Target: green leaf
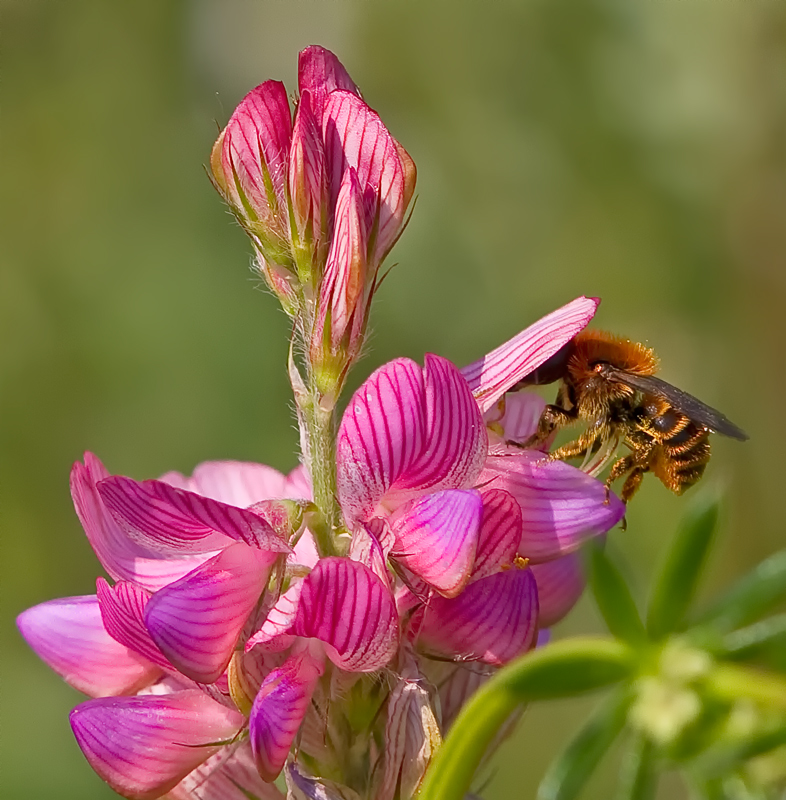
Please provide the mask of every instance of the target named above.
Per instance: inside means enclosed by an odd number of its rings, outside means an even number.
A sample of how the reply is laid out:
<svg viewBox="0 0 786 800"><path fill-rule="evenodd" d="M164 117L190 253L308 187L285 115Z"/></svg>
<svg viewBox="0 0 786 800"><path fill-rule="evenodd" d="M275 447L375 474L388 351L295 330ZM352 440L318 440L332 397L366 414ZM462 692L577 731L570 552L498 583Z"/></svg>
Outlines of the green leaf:
<svg viewBox="0 0 786 800"><path fill-rule="evenodd" d="M692 772L708 782L734 770L740 767L745 761L773 750L786 744L786 723L758 731L745 739L720 745L712 748L696 760L692 768Z"/></svg>
<svg viewBox="0 0 786 800"><path fill-rule="evenodd" d="M477 768L488 746L501 726L521 704L532 701L576 695L612 684L628 677L636 667L635 655L628 647L618 641L595 637L578 637L551 644L528 653L502 669L472 696L459 714L430 767L418 796L419 800L463 800Z"/></svg>
<svg viewBox="0 0 786 800"><path fill-rule="evenodd" d="M593 543L587 549L588 579L599 609L611 634L617 638L634 645L641 645L646 641L647 637L636 606L627 584L617 567L610 561L606 552L601 546Z"/></svg>
<svg viewBox="0 0 786 800"><path fill-rule="evenodd" d="M741 579L700 617L699 623L711 623L717 630L728 631L754 621L769 610L779 601L786 598L786 550L782 550L766 559Z"/></svg>
<svg viewBox="0 0 786 800"><path fill-rule="evenodd" d="M657 786L657 777L654 765L653 747L649 740L640 735L635 737L623 761L620 772L620 782L616 800L650 800L654 797Z"/></svg>
<svg viewBox="0 0 786 800"><path fill-rule="evenodd" d="M689 604L693 598L701 570L706 559L716 526L718 514L718 501L715 496L705 494L689 511L679 528L654 587L648 610L647 627L649 634L654 638L660 638L681 628Z"/></svg>
<svg viewBox="0 0 786 800"><path fill-rule="evenodd" d="M754 657L769 649L786 646L786 612L766 619L726 635L723 640L723 646L726 656L734 659Z"/></svg>
<svg viewBox="0 0 786 800"><path fill-rule="evenodd" d="M551 764L539 787L537 800L571 800L579 795L597 766L624 726L630 701L629 692L616 692L602 704L568 745L564 752Z"/></svg>

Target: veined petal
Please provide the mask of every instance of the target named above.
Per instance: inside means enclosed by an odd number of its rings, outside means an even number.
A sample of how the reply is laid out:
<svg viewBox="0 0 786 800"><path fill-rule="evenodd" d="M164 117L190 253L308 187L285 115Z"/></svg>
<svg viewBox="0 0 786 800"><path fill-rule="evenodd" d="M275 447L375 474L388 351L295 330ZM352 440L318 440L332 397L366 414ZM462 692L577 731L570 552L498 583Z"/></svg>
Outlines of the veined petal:
<svg viewBox="0 0 786 800"><path fill-rule="evenodd" d="M337 89L340 89L355 93L360 98L360 91L336 56L330 51L320 46L312 45L300 52L299 57L298 81L301 94L306 91L310 92L313 98L313 106L316 116L321 119L322 110L328 94Z"/></svg>
<svg viewBox="0 0 786 800"><path fill-rule="evenodd" d="M179 783L187 774L220 749L218 742L232 740L245 721L242 714L217 703L198 690L189 690L162 696L148 696L108 698L87 701L76 707L70 714L71 725L78 743L93 769L117 792L134 800L149 800L160 797Z"/></svg>
<svg viewBox="0 0 786 800"><path fill-rule="evenodd" d="M322 233L323 209L326 217L328 200L326 166L322 139L321 118L314 114L311 94L310 90L303 90L300 96L295 119L290 150L288 173L289 197L300 238L314 242L319 239Z"/></svg>
<svg viewBox="0 0 786 800"><path fill-rule="evenodd" d="M250 462L228 461L213 461L199 464L194 470L189 486L180 487L217 501L241 508L245 508L264 500L288 497L285 493L286 477L281 472L267 465Z"/></svg>
<svg viewBox="0 0 786 800"><path fill-rule="evenodd" d="M473 581L495 573L512 565L520 545L522 529L521 509L513 496L507 492L495 489L486 489L481 494L483 507L481 524L478 539L478 547L472 577Z"/></svg>
<svg viewBox="0 0 786 800"><path fill-rule="evenodd" d="M449 730L452 723L471 695L481 687L491 676L491 671L485 673L475 664L468 665L456 664L448 678L439 683L438 690L440 705L442 712L442 723L443 731Z"/></svg>
<svg viewBox="0 0 786 800"><path fill-rule="evenodd" d="M338 495L347 524L352 528L357 521L365 521L372 516L375 508L395 481L408 470L422 450L426 431L425 398L422 370L416 363L407 359L397 359L376 370L353 395L343 416L338 435L337 448L338 475L337 480Z"/></svg>
<svg viewBox="0 0 786 800"><path fill-rule="evenodd" d="M155 590L179 578L210 557L211 553L181 554L179 558L165 558L162 553L153 550L133 540L121 529L104 504L97 489L97 483L107 478L109 474L99 459L89 452L84 455L85 464L75 463L71 473L71 492L76 511L90 543L104 569L114 580L131 580L150 590Z"/></svg>
<svg viewBox="0 0 786 800"><path fill-rule="evenodd" d="M574 551L588 538L605 532L618 523L625 514L625 506L614 493L607 493L604 485L575 467L560 461L547 461L540 452L522 451L503 456L490 456L478 480L483 485L508 491L515 497L522 510L523 531L519 552L534 563L540 563Z"/></svg>
<svg viewBox="0 0 786 800"><path fill-rule="evenodd" d="M304 652L298 656L292 657L281 667L272 671L264 680L253 704L249 721L250 740L258 771L264 780L273 781L283 768L294 739L307 710L317 681L323 671L323 665L313 660L308 653Z"/></svg>
<svg viewBox="0 0 786 800"><path fill-rule="evenodd" d="M373 518L364 525L357 527L353 533L348 556L352 559L366 565L388 586L390 586L390 578L387 565L387 557L394 545L394 536L386 520L382 518Z"/></svg>
<svg viewBox="0 0 786 800"><path fill-rule="evenodd" d="M563 619L576 603L582 594L585 584L584 574L579 554L573 553L551 561L531 566L537 585L539 604L539 623L541 627L548 628Z"/></svg>
<svg viewBox="0 0 786 800"><path fill-rule="evenodd" d="M367 566L346 558L329 557L321 559L315 568L304 580L296 620L291 632L299 636L318 639L328 645L327 652L332 661L342 669L352 672L370 672L385 666L394 655L398 644L398 621L392 593Z"/></svg>
<svg viewBox="0 0 786 800"><path fill-rule="evenodd" d="M303 581L301 580L292 584L288 590L280 596L274 607L268 614L260 629L252 636L248 640L245 646L246 653L259 644L269 645L274 642L276 650L289 646L293 640L292 629L297 617L300 598L303 588ZM280 639L284 641L274 641Z"/></svg>
<svg viewBox="0 0 786 800"><path fill-rule="evenodd" d="M520 391L509 394L505 399L505 413L500 421L506 439L518 442L524 442L536 432L540 418L546 405L546 400L533 392Z"/></svg>
<svg viewBox="0 0 786 800"><path fill-rule="evenodd" d="M538 603L535 580L530 570L514 568L471 583L458 597L451 599L435 596L425 609L419 631L419 643L426 651L463 661L480 661L499 667L534 646L537 633Z"/></svg>
<svg viewBox="0 0 786 800"><path fill-rule="evenodd" d="M129 535L151 548L158 548L164 553L199 552L219 550L238 540L257 548L274 552L288 552L289 547L260 516L251 511L226 504L195 493L182 490L161 481L139 481L119 476L113 476L101 482L98 488L104 502Z"/></svg>
<svg viewBox="0 0 786 800"><path fill-rule="evenodd" d="M323 115L323 131L332 203L336 198L346 170L351 167L357 169L359 182L363 190L366 208L372 214L367 219L367 230L373 228L373 216L378 213L378 224L374 250L369 259L376 264L383 258L397 237L404 220L406 192L405 175L397 143L390 134L377 114L356 95L348 91L336 90L326 98Z"/></svg>
<svg viewBox="0 0 786 800"><path fill-rule="evenodd" d="M109 635L104 627L96 595L63 598L46 602L28 609L18 616L17 623L21 633L36 654L74 688L92 697L100 697L132 693L155 680L162 672L154 664L118 642Z"/></svg>
<svg viewBox="0 0 786 800"><path fill-rule="evenodd" d="M446 597L454 597L465 587L470 578L476 555L483 505L480 493L474 490L446 490L428 494L404 507L393 525L395 543L390 555Z"/></svg>
<svg viewBox="0 0 786 800"><path fill-rule="evenodd" d="M446 489L472 486L481 469L488 451L488 441L485 426L471 393L457 368L449 360L427 353L423 371L427 427L424 447L415 462L397 480L394 489Z"/></svg>
<svg viewBox="0 0 786 800"><path fill-rule="evenodd" d="M595 298L580 297L561 308L544 317L481 359L463 368L462 373L483 412L487 410L512 387L554 354L581 331L592 318L600 301Z"/></svg>
<svg viewBox="0 0 786 800"><path fill-rule="evenodd" d="M185 675L200 683L212 683L223 673L229 662L240 634L264 590L271 566L278 557L276 553L263 552L238 541L176 582L156 592L146 605L145 621L152 639L173 665Z"/></svg>

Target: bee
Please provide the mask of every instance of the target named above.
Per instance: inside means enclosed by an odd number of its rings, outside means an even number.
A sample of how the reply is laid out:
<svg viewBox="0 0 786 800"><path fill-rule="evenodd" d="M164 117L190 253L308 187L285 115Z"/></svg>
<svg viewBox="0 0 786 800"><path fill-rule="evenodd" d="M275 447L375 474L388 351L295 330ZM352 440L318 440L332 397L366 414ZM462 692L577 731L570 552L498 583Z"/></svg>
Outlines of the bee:
<svg viewBox="0 0 786 800"><path fill-rule="evenodd" d="M646 473L651 472L669 489L679 495L701 479L711 454L709 435L714 432L742 441L749 437L724 415L691 395L655 376L659 363L654 351L642 344L598 330L585 330L513 388L561 381L555 403L545 407L535 432L521 447L540 447L557 430L577 422L586 422L586 428L577 438L553 451L549 459L584 458L583 470L597 476L614 457L621 443L631 452L613 463L606 482L607 491L617 479L626 478L619 495L626 504L637 492Z"/></svg>

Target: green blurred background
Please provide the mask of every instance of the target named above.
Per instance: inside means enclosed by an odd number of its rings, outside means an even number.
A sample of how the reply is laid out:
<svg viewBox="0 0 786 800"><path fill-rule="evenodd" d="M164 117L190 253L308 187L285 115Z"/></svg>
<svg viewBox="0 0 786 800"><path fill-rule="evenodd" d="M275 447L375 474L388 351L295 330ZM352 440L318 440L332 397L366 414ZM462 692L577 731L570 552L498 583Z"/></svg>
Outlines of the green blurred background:
<svg viewBox="0 0 786 800"><path fill-rule="evenodd" d="M786 323L786 7L779 1L650 0L377 2L222 0L107 2L103 0L2 0L2 133L0 319L2 543L2 798L81 800L114 796L88 768L71 736L66 713L80 699L29 652L12 624L19 610L52 597L92 592L98 568L73 512L68 491L68 469L86 448L98 453L112 471L142 478L216 458L256 459L286 470L296 465L296 439L285 372L287 322L251 271L249 246L212 189L203 168L217 130L246 91L269 76L295 87L297 50L312 42L333 48L419 167L418 205L374 310L372 344L352 386L389 357L437 352L464 365L545 313L582 293L603 297L597 324L652 344L662 357L664 377L720 408L752 435L747 445L714 439L715 456L704 481L728 486L723 537L710 567L709 592L784 543L782 516ZM486 777L487 798L530 798L547 762L592 703L531 708L516 738L500 751ZM630 510L628 531L609 537L640 595L686 502L650 479ZM591 603L585 599L556 635L599 627ZM606 797L613 761L585 796ZM661 798L682 797L676 783L666 782Z"/></svg>

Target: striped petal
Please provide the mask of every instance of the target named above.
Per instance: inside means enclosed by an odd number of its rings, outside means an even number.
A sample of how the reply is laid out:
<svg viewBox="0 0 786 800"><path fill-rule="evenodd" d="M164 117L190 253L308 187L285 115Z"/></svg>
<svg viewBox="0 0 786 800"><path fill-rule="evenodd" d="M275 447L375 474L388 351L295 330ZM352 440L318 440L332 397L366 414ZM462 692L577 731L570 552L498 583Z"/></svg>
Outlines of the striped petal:
<svg viewBox="0 0 786 800"><path fill-rule="evenodd" d="M266 645L268 649L282 649L290 646L295 639L291 632L297 617L300 598L304 584L302 580L296 582L284 593L279 597L275 605L268 614L260 629L252 636L248 640L245 646L246 653L257 645L262 644Z"/></svg>
<svg viewBox="0 0 786 800"><path fill-rule="evenodd" d="M321 133L321 113L318 118L314 112L311 91L303 90L299 99L290 148L288 171L288 186L292 212L300 242L316 243L321 239L323 220L323 211L327 206L327 180L324 151Z"/></svg>
<svg viewBox="0 0 786 800"><path fill-rule="evenodd" d="M517 553L521 539L522 525L521 509L513 496L507 492L495 489L488 489L481 493L483 507L481 524L478 539L478 547L471 580L477 580L500 571L500 569L510 567Z"/></svg>
<svg viewBox="0 0 786 800"><path fill-rule="evenodd" d="M511 569L472 583L455 599L434 597L424 612L419 633L419 644L426 652L463 661L480 661L499 667L532 647L537 636L538 602L535 580L530 570Z"/></svg>
<svg viewBox="0 0 786 800"><path fill-rule="evenodd" d="M521 508L523 529L519 552L535 563L547 561L574 551L588 538L609 530L621 520L625 512L625 505L612 493L607 494L603 484L575 467L560 461L547 461L540 452L518 451L504 456L490 456L479 478L480 484L507 491L514 496Z"/></svg>
<svg viewBox="0 0 786 800"><path fill-rule="evenodd" d="M52 600L28 609L18 616L17 623L24 638L37 655L74 688L92 697L100 697L133 693L138 689L151 683L160 675L160 669L149 661L118 642L108 634L103 624L96 596L80 596Z"/></svg>
<svg viewBox="0 0 786 800"><path fill-rule="evenodd" d="M211 553L181 554L176 558L171 558L132 539L120 527L104 504L96 485L110 475L99 459L90 453L85 453L84 465L78 462L74 464L71 474L71 492L76 511L90 543L104 569L115 580L131 580L146 588L153 591L181 577L210 557Z"/></svg>
<svg viewBox="0 0 786 800"><path fill-rule="evenodd" d="M395 654L398 643L398 620L392 594L379 578L366 566L346 558L331 557L322 559L304 580L296 620L291 632L299 636L318 639L328 645L327 652L332 661L342 669L353 672L370 672L385 666Z"/></svg>
<svg viewBox="0 0 786 800"><path fill-rule="evenodd" d="M507 440L519 442L525 441L536 432L540 418L546 405L546 400L533 392L520 391L509 394L505 399L505 412L500 422Z"/></svg>
<svg viewBox="0 0 786 800"><path fill-rule="evenodd" d="M328 94L337 89L345 90L354 93L360 98L360 91L336 56L330 51L320 46L312 45L300 52L298 68L298 83L301 94L307 91L313 96L313 107L317 116L321 118L322 110Z"/></svg>
<svg viewBox="0 0 786 800"><path fill-rule="evenodd" d="M71 725L78 743L91 766L115 791L132 800L147 800L159 797L177 785L186 775L220 749L218 742L232 740L245 721L242 714L217 703L198 690L190 690L162 696L146 696L96 699L88 701L74 708L70 716Z"/></svg>
<svg viewBox="0 0 786 800"><path fill-rule="evenodd" d="M250 511L207 498L195 493L179 489L161 481L136 481L122 476L113 476L99 483L98 490L107 507L130 537L151 548L158 548L162 553L202 552L219 550L238 540L257 548L277 552L288 552L288 546L260 516Z"/></svg>
<svg viewBox="0 0 786 800"><path fill-rule="evenodd" d="M339 500L347 522L350 527L373 516L375 508L396 480L408 470L422 449L426 432L425 393L421 367L408 359L397 359L376 370L353 395L343 416L338 435L337 448L337 484Z"/></svg>
<svg viewBox="0 0 786 800"><path fill-rule="evenodd" d="M264 680L254 702L249 719L249 734L254 757L259 773L265 781L273 781L283 768L296 734L308 708L316 683L323 671L323 666L311 658L307 652L291 658L281 667L272 671Z"/></svg>
<svg viewBox="0 0 786 800"><path fill-rule="evenodd" d="M469 385L482 411L487 411L511 388L555 353L582 330L592 318L600 301L594 298L580 297L543 318L482 358L462 369L462 374Z"/></svg>
<svg viewBox="0 0 786 800"><path fill-rule="evenodd" d="M351 167L357 170L359 182L363 190L367 215L367 230L371 230L378 214L377 233L373 252L369 259L378 264L398 237L404 220L406 192L405 174L397 143L390 134L377 114L354 93L344 90L336 90L326 98L323 115L323 131L332 203L334 204L346 170Z"/></svg>
<svg viewBox="0 0 786 800"><path fill-rule="evenodd" d="M557 559L531 567L537 585L539 604L539 624L544 628L550 627L563 619L581 597L585 584L580 555L576 552Z"/></svg>
<svg viewBox="0 0 786 800"><path fill-rule="evenodd" d="M271 566L278 554L263 552L238 541L184 577L154 594L145 608L145 621L152 639L173 665L182 673L200 683L212 683L223 673L229 662L242 629L264 590Z"/></svg>
<svg viewBox="0 0 786 800"><path fill-rule="evenodd" d="M390 555L446 597L453 597L460 593L469 580L475 560L483 507L480 493L474 490L446 490L431 493L405 506L393 526L395 543Z"/></svg>

